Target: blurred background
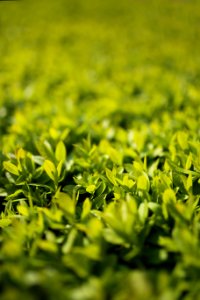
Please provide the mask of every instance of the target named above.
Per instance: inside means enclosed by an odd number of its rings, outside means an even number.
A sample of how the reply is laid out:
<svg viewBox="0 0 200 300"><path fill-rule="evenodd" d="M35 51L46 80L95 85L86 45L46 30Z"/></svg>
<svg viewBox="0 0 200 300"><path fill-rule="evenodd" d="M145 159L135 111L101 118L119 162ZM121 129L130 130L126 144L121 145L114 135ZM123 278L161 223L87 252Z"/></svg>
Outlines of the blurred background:
<svg viewBox="0 0 200 300"><path fill-rule="evenodd" d="M136 125L135 116L140 116L144 122L163 116L162 112L170 112L172 118L174 111L184 111L191 102L198 110L199 104L200 55L200 1L138 0L114 1L68 0L44 1L5 1L0 2L0 101L1 105L0 116L0 132L4 134L4 139L9 149L13 147L15 139L20 144L21 127L25 128L29 132L40 135L42 130L50 126L77 126L86 119L91 120L90 126L108 117L117 111L124 111L125 117L116 112L115 122L125 124L126 129ZM9 132L9 139L5 134ZM192 120L190 116L188 123ZM29 120L27 125L27 115ZM58 125L58 116L60 121Z"/></svg>

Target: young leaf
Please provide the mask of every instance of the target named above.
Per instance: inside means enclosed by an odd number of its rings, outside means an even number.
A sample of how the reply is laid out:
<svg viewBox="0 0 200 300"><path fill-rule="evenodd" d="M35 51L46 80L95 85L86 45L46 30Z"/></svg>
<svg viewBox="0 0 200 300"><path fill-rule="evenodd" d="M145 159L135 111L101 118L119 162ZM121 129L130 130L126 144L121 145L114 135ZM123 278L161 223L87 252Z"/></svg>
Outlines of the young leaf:
<svg viewBox="0 0 200 300"><path fill-rule="evenodd" d="M46 252L55 253L57 252L57 245L54 243L50 241L44 240L39 240L37 243L38 247L42 250Z"/></svg>
<svg viewBox="0 0 200 300"><path fill-rule="evenodd" d="M84 201L83 206L81 217L82 221L84 219L89 215L91 207L91 203L89 199L88 198Z"/></svg>
<svg viewBox="0 0 200 300"><path fill-rule="evenodd" d="M62 170L63 165L63 161L61 160L58 164L57 169L58 177L60 177Z"/></svg>
<svg viewBox="0 0 200 300"><path fill-rule="evenodd" d="M186 133L182 131L181 131L177 133L177 139L178 143L183 150L187 149L188 147L188 137L187 133Z"/></svg>
<svg viewBox="0 0 200 300"><path fill-rule="evenodd" d="M63 163L66 159L66 149L64 144L63 141L59 141L58 145L57 143L55 154L57 161L63 161Z"/></svg>
<svg viewBox="0 0 200 300"><path fill-rule="evenodd" d="M86 190L87 192L92 194L92 192L93 194L96 188L96 186L92 184L92 185L87 186Z"/></svg>
<svg viewBox="0 0 200 300"><path fill-rule="evenodd" d="M23 205L19 205L18 204L17 209L20 215L21 213L22 216L26 216L26 218L29 214L29 211L27 206Z"/></svg>
<svg viewBox="0 0 200 300"><path fill-rule="evenodd" d="M107 168L106 169L106 175L110 182L115 186L117 186L117 184L115 176L113 172L114 171L112 171Z"/></svg>
<svg viewBox="0 0 200 300"><path fill-rule="evenodd" d="M54 181L55 181L56 170L55 166L51 161L47 160L46 159L43 165L43 167L48 176Z"/></svg>
<svg viewBox="0 0 200 300"><path fill-rule="evenodd" d="M75 200L71 198L68 194L61 192L58 191L55 196L55 199L54 199L57 204L58 202L59 207L71 215L74 215L75 211Z"/></svg>
<svg viewBox="0 0 200 300"><path fill-rule="evenodd" d="M3 228L9 226L11 224L11 220L7 218L3 219L0 219L0 228Z"/></svg>
<svg viewBox="0 0 200 300"><path fill-rule="evenodd" d="M191 152L190 154L187 158L186 164L185 165L185 169L188 170L191 168L192 162L192 157Z"/></svg>
<svg viewBox="0 0 200 300"><path fill-rule="evenodd" d="M144 173L142 174L144 175L139 176L137 180L137 188L140 190L149 191L150 185L148 176Z"/></svg>
<svg viewBox="0 0 200 300"><path fill-rule="evenodd" d="M54 161L55 159L54 153L51 145L47 140L43 141L37 141L36 143L36 147L40 155L46 159Z"/></svg>
<svg viewBox="0 0 200 300"><path fill-rule="evenodd" d="M188 192L192 187L193 185L192 175L190 173L189 175L186 182L186 188Z"/></svg>
<svg viewBox="0 0 200 300"><path fill-rule="evenodd" d="M138 213L140 218L142 222L145 222L148 216L148 202L146 201L142 203L141 203L138 209Z"/></svg>
<svg viewBox="0 0 200 300"><path fill-rule="evenodd" d="M4 168L10 173L18 176L19 175L19 171L17 167L18 166L16 166L12 163L8 161L4 161L3 164Z"/></svg>
<svg viewBox="0 0 200 300"><path fill-rule="evenodd" d="M163 201L165 204L169 204L174 203L175 205L176 201L176 196L173 190L171 189L166 189L163 194Z"/></svg>

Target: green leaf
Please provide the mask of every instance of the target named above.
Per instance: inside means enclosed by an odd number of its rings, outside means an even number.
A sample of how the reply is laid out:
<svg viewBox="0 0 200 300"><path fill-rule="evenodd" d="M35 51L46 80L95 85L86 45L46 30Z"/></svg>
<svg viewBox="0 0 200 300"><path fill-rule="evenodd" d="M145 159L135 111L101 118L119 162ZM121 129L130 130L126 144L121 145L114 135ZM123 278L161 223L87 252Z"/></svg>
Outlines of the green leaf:
<svg viewBox="0 0 200 300"><path fill-rule="evenodd" d="M50 161L49 160L45 160L43 166L44 169L48 176L54 181L55 181L56 177L56 168L54 164Z"/></svg>
<svg viewBox="0 0 200 300"><path fill-rule="evenodd" d="M148 202L146 201L142 203L141 203L138 209L138 213L141 221L144 222L145 222L148 216Z"/></svg>
<svg viewBox="0 0 200 300"><path fill-rule="evenodd" d="M175 205L176 201L176 197L175 192L171 189L166 189L163 194L163 202L166 204L170 204L174 203Z"/></svg>
<svg viewBox="0 0 200 300"><path fill-rule="evenodd" d="M58 177L60 177L62 171L63 165L63 161L61 160L58 164L57 169Z"/></svg>
<svg viewBox="0 0 200 300"><path fill-rule="evenodd" d="M8 161L4 161L3 164L4 168L10 173L18 176L19 175L19 171L17 167L18 166L16 166L12 163Z"/></svg>
<svg viewBox="0 0 200 300"><path fill-rule="evenodd" d="M48 160L54 161L55 160L55 156L51 145L47 140L43 141L37 141L36 143L36 147L38 151L41 156Z"/></svg>
<svg viewBox="0 0 200 300"><path fill-rule="evenodd" d="M0 189L0 197L6 197L7 195L7 193L5 189L1 188Z"/></svg>
<svg viewBox="0 0 200 300"><path fill-rule="evenodd" d="M17 208L18 212L23 216L27 216L26 217L30 214L29 213L28 207L27 207L23 205L18 205Z"/></svg>
<svg viewBox="0 0 200 300"><path fill-rule="evenodd" d="M54 243L50 241L44 240L39 240L37 243L37 245L41 250L52 253L56 253L57 251L57 245Z"/></svg>
<svg viewBox="0 0 200 300"><path fill-rule="evenodd" d="M0 219L0 228L3 228L8 226L12 223L11 219L10 219L4 218L6 219Z"/></svg>
<svg viewBox="0 0 200 300"><path fill-rule="evenodd" d="M86 190L87 192L92 194L92 192L93 194L96 188L96 186L92 184L92 185L87 186Z"/></svg>
<svg viewBox="0 0 200 300"><path fill-rule="evenodd" d="M152 202L148 202L148 208L154 212L156 214L161 215L162 211L161 205L157 203Z"/></svg>
<svg viewBox="0 0 200 300"><path fill-rule="evenodd" d="M123 245L125 242L123 238L116 233L116 232L109 228L105 228L103 232L103 233L105 240L109 242L110 243L118 245Z"/></svg>
<svg viewBox="0 0 200 300"><path fill-rule="evenodd" d="M62 142L64 141L59 141L58 145L57 143L55 154L57 161L60 161L58 162L63 161L63 163L66 159L66 148L64 143Z"/></svg>
<svg viewBox="0 0 200 300"><path fill-rule="evenodd" d="M110 182L115 186L117 186L116 178L114 174L114 171L112 171L107 168L106 168L105 172L106 170L106 175Z"/></svg>
<svg viewBox="0 0 200 300"><path fill-rule="evenodd" d="M70 252L72 248L74 243L77 236L77 229L73 228L70 232L68 236L67 240L62 247L62 253L66 254Z"/></svg>
<svg viewBox="0 0 200 300"><path fill-rule="evenodd" d="M55 196L54 201L58 204L60 208L64 210L66 212L73 216L75 212L75 200L71 198L68 194L58 191Z"/></svg>
<svg viewBox="0 0 200 300"><path fill-rule="evenodd" d="M191 152L190 154L187 158L186 164L185 165L185 169L188 170L191 168L192 162L192 157Z"/></svg>
<svg viewBox="0 0 200 300"><path fill-rule="evenodd" d="M148 191L149 191L150 185L149 179L147 175L144 173L144 174L138 177L137 180L137 187L139 190Z"/></svg>
<svg viewBox="0 0 200 300"><path fill-rule="evenodd" d="M188 147L188 136L185 132L181 131L177 133L177 139L180 146L183 150L187 149Z"/></svg>
<svg viewBox="0 0 200 300"><path fill-rule="evenodd" d="M127 186L130 190L135 184L135 183L131 178L130 180L128 174L125 174L123 178L123 182L122 182L124 186Z"/></svg>
<svg viewBox="0 0 200 300"><path fill-rule="evenodd" d="M105 191L106 187L107 187L105 182L103 180L99 185L97 189L96 188L96 193L94 193L98 196L99 196Z"/></svg>
<svg viewBox="0 0 200 300"><path fill-rule="evenodd" d="M186 182L186 187L187 191L190 191L192 189L193 183L192 176L190 173L189 175Z"/></svg>
<svg viewBox="0 0 200 300"><path fill-rule="evenodd" d="M90 201L88 197L84 202L83 205L83 207L81 217L82 221L84 219L89 215L91 207L92 206Z"/></svg>
<svg viewBox="0 0 200 300"><path fill-rule="evenodd" d="M75 247L74 249L74 253L79 254L81 254L85 256L86 257L87 257L92 260L99 260L101 256L100 255L100 249L98 245L99 244L90 244L84 247Z"/></svg>
<svg viewBox="0 0 200 300"><path fill-rule="evenodd" d="M122 157L121 153L117 150L111 147L109 147L108 152L109 155L111 160L113 161L113 163L120 165L122 164Z"/></svg>

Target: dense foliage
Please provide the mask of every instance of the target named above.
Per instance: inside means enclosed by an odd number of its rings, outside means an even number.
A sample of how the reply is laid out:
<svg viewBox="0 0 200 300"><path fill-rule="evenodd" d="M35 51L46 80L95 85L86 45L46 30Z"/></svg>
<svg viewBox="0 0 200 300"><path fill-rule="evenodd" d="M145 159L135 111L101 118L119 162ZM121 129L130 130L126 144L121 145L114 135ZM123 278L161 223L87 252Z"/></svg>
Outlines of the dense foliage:
<svg viewBox="0 0 200 300"><path fill-rule="evenodd" d="M31 299L86 300L144 300L180 300L200 299L200 210L199 206L200 188L200 25L200 1L140 1L135 0L117 1L61 0L37 2L16 1L0 2L0 180L0 299L5 300Z"/></svg>

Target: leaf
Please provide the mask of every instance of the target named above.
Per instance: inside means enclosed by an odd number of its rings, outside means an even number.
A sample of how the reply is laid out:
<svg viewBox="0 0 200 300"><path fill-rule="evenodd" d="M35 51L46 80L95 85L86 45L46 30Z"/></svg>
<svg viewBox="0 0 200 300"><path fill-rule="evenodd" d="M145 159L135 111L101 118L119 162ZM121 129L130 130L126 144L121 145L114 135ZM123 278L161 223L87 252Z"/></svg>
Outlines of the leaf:
<svg viewBox="0 0 200 300"><path fill-rule="evenodd" d="M74 253L79 254L81 254L88 258L92 260L99 260L101 258L100 253L100 249L98 245L99 244L90 244L84 247L74 247Z"/></svg>
<svg viewBox="0 0 200 300"><path fill-rule="evenodd" d="M181 131L177 133L177 140L181 148L184 150L188 148L188 137L187 133L186 133L182 131Z"/></svg>
<svg viewBox="0 0 200 300"><path fill-rule="evenodd" d="M50 241L44 240L39 240L37 243L38 246L41 250L46 251L52 253L56 253L57 251L57 245L54 243Z"/></svg>
<svg viewBox="0 0 200 300"><path fill-rule="evenodd" d="M63 165L63 161L61 160L58 164L57 169L58 177L60 177L62 171Z"/></svg>
<svg viewBox="0 0 200 300"><path fill-rule="evenodd" d="M122 164L122 158L123 158L120 152L117 150L111 147L109 147L108 152L108 156L109 154L110 158L113 162L114 163L120 165Z"/></svg>
<svg viewBox="0 0 200 300"><path fill-rule="evenodd" d="M19 171L17 167L18 166L16 166L12 163L8 161L4 161L3 164L4 168L10 173L18 176L19 175Z"/></svg>
<svg viewBox="0 0 200 300"><path fill-rule="evenodd" d="M144 173L144 174L138 177L137 180L137 187L139 190L148 191L149 191L150 185L149 179L147 175Z"/></svg>
<svg viewBox="0 0 200 300"><path fill-rule="evenodd" d="M122 183L123 185L128 187L130 189L134 186L135 182L131 179L130 180L128 174L125 174L123 178L123 182Z"/></svg>
<svg viewBox="0 0 200 300"><path fill-rule="evenodd" d="M187 175L191 174L197 177L200 177L200 172L189 170L187 170L181 167L177 166L174 162L169 159L168 162L170 166L171 166L174 171L180 174L189 174Z"/></svg>
<svg viewBox="0 0 200 300"><path fill-rule="evenodd" d="M165 204L169 204L174 203L175 205L176 201L176 196L173 190L171 189L166 189L163 194L163 201Z"/></svg>
<svg viewBox="0 0 200 300"><path fill-rule="evenodd" d="M59 141L59 142L56 147L55 156L58 162L59 160L59 162L62 161L64 162L66 159L66 148L64 143L62 142L64 141Z"/></svg>
<svg viewBox="0 0 200 300"><path fill-rule="evenodd" d="M44 169L48 176L54 181L55 181L56 177L56 170L55 166L51 161L47 160L45 160L43 166Z"/></svg>
<svg viewBox="0 0 200 300"><path fill-rule="evenodd" d="M3 228L8 226L13 222L9 219L5 218L6 219L0 219L0 228Z"/></svg>
<svg viewBox="0 0 200 300"><path fill-rule="evenodd" d="M89 215L91 207L91 203L89 199L90 198L88 198L84 201L83 206L81 217L82 221L84 219Z"/></svg>
<svg viewBox="0 0 200 300"><path fill-rule="evenodd" d="M25 193L26 192L22 189L16 189L18 190L14 191L14 193L8 195L7 198L8 199L15 199L20 197L18 196L22 194L23 196Z"/></svg>
<svg viewBox="0 0 200 300"><path fill-rule="evenodd" d="M96 218L89 219L87 226L87 230L86 234L88 235L90 239L95 240L97 240L102 237L103 231L103 226L102 221L98 219L95 217Z"/></svg>
<svg viewBox="0 0 200 300"><path fill-rule="evenodd" d="M148 208L154 212L156 214L161 215L162 211L161 205L157 203L152 202L148 202Z"/></svg>
<svg viewBox="0 0 200 300"><path fill-rule="evenodd" d="M87 192L92 194L92 192L93 194L96 188L96 186L92 184L92 185L87 186L86 190Z"/></svg>
<svg viewBox="0 0 200 300"><path fill-rule="evenodd" d="M133 168L136 173L137 174L141 174L143 171L143 164L139 162L135 161L133 163Z"/></svg>
<svg viewBox="0 0 200 300"><path fill-rule="evenodd" d="M84 254L80 253L76 253L72 252L74 253L67 253L67 255L64 255L62 259L63 264L68 268L66 269L70 269L81 278L85 278L88 277L89 271L89 266L88 259Z"/></svg>
<svg viewBox="0 0 200 300"><path fill-rule="evenodd" d="M145 222L148 216L148 202L146 201L142 203L141 203L138 209L138 213L141 221L144 222Z"/></svg>
<svg viewBox="0 0 200 300"><path fill-rule="evenodd" d="M7 195L7 191L5 189L1 188L0 189L0 197L6 197Z"/></svg>
<svg viewBox="0 0 200 300"><path fill-rule="evenodd" d="M26 151L21 148L20 147L17 151L16 156L18 160L25 158L26 154Z"/></svg>
<svg viewBox="0 0 200 300"><path fill-rule="evenodd" d="M192 157L191 152L187 158L186 164L185 165L185 169L188 170L191 168L192 162Z"/></svg>
<svg viewBox="0 0 200 300"><path fill-rule="evenodd" d="M62 247L62 253L66 254L70 252L72 248L74 243L77 236L77 229L73 228L70 232L68 236L67 240Z"/></svg>
<svg viewBox="0 0 200 300"><path fill-rule="evenodd" d="M110 243L118 245L123 245L125 242L123 238L116 233L116 232L109 228L105 228L103 232L103 233L105 240L109 242Z"/></svg>
<svg viewBox="0 0 200 300"><path fill-rule="evenodd" d="M41 156L48 160L54 161L55 159L54 153L51 145L47 140L43 141L37 141L36 143L36 147L38 151Z"/></svg>
<svg viewBox="0 0 200 300"><path fill-rule="evenodd" d="M18 205L17 208L18 212L23 216L27 216L25 217L29 216L29 212L28 207L27 207L23 205Z"/></svg>
<svg viewBox="0 0 200 300"><path fill-rule="evenodd" d="M59 207L65 211L66 212L73 216L75 212L75 200L71 198L68 194L58 191L55 196L54 200L57 204L58 202Z"/></svg>
<svg viewBox="0 0 200 300"><path fill-rule="evenodd" d="M115 176L113 172L114 171L112 171L107 168L106 169L106 175L110 182L115 186L117 186L117 184Z"/></svg>
<svg viewBox="0 0 200 300"><path fill-rule="evenodd" d="M186 187L187 191L190 191L192 189L193 185L192 175L190 173L189 175L186 182Z"/></svg>
<svg viewBox="0 0 200 300"><path fill-rule="evenodd" d="M96 190L95 194L98 196L99 196L105 191L106 187L107 187L105 182L103 180L99 185L97 189Z"/></svg>
<svg viewBox="0 0 200 300"><path fill-rule="evenodd" d="M99 209L103 206L105 202L106 194L102 194L98 196L93 199L92 204L93 202L93 206L95 209Z"/></svg>

